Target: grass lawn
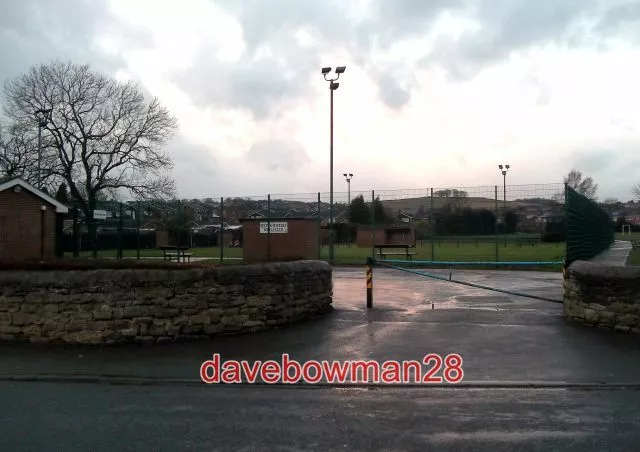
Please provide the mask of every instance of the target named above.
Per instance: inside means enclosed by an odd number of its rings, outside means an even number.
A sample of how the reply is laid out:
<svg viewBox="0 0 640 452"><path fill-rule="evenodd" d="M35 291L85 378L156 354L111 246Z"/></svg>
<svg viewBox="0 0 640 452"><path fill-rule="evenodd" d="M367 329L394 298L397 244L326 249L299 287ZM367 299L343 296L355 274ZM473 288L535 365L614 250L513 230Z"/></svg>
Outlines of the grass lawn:
<svg viewBox="0 0 640 452"><path fill-rule="evenodd" d="M476 242L469 243L449 241L434 242L434 254L432 255L431 244L425 241L424 245L419 244L412 251L417 253L413 258L417 260L462 261L489 261L494 262L496 258L496 249L495 242ZM543 243L539 242L534 246L507 242L506 248L504 242L500 242L498 248L498 260L503 261L562 261L565 254L565 243ZM359 248L355 246L337 245L335 249L335 258L336 264L354 265L363 265L367 257L371 256L371 248ZM212 263L219 262L220 250L216 247L209 247L205 248L192 248L193 257L210 258ZM224 257L230 259L224 263L239 263L238 258L242 258L242 248L224 248ZM140 251L141 258L157 258L162 257L162 251L155 249L149 249ZM98 253L99 258L115 258L117 254L116 250L103 250ZM328 260L329 256L329 247L323 247L321 251L321 259ZM136 257L136 250L124 250L124 257ZM91 251L85 251L81 253L81 257L91 257ZM67 253L66 257L71 257L71 253Z"/></svg>
<svg viewBox="0 0 640 452"><path fill-rule="evenodd" d="M630 266L640 266L640 249L636 248L637 249L632 249L627 261L627 265Z"/></svg>
<svg viewBox="0 0 640 452"><path fill-rule="evenodd" d="M616 240L626 241L635 240L640 240L640 232L633 232L629 235L625 234L624 236L621 232L617 232L615 235Z"/></svg>

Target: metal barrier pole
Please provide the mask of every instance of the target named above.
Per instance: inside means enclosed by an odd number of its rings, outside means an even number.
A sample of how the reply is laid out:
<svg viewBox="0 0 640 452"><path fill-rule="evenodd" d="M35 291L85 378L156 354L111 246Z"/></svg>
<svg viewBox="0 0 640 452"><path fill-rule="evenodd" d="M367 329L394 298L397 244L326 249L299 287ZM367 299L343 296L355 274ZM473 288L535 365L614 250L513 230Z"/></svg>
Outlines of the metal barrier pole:
<svg viewBox="0 0 640 452"><path fill-rule="evenodd" d="M372 190L372 194L371 213L371 235L372 239L371 250L371 259L375 259L375 247L376 243L375 238L375 207L374 209L375 201L375 192L376 191Z"/></svg>
<svg viewBox="0 0 640 452"><path fill-rule="evenodd" d="M219 241L221 242L219 243L220 249L220 264L223 264L224 256L224 226L223 228L224 222L224 197L221 197L220 208L220 237Z"/></svg>
<svg viewBox="0 0 640 452"><path fill-rule="evenodd" d="M119 210L118 233L118 243L117 256L118 260L123 258L123 205L121 201L119 204Z"/></svg>
<svg viewBox="0 0 640 452"><path fill-rule="evenodd" d="M270 234L271 220L270 222L271 216L271 197L269 193L267 201L267 261L271 261L271 251Z"/></svg>
<svg viewBox="0 0 640 452"><path fill-rule="evenodd" d="M322 229L321 206L321 194L319 191L317 194L317 206L318 240L318 259L320 260L322 257Z"/></svg>
<svg viewBox="0 0 640 452"><path fill-rule="evenodd" d="M369 309L373 307L373 286L372 282L373 276L372 274L373 258L367 258L366 265L366 281L367 287L367 308Z"/></svg>
<svg viewBox="0 0 640 452"><path fill-rule="evenodd" d="M80 249L80 243L81 237L80 239L79 220L79 212L78 207L74 205L73 210L73 228L72 232L73 238L73 257L75 258L79 257Z"/></svg>
<svg viewBox="0 0 640 452"><path fill-rule="evenodd" d="M137 245L136 258L138 261L140 258L140 236L141 216L141 212L140 201L137 202L136 223L136 241Z"/></svg>

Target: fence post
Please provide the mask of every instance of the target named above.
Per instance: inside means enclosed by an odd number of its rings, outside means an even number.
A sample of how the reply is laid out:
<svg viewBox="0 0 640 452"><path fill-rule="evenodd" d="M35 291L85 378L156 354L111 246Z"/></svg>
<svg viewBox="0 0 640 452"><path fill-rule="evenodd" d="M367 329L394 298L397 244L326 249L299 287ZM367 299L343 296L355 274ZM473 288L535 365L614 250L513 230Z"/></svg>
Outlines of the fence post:
<svg viewBox="0 0 640 452"><path fill-rule="evenodd" d="M118 243L117 258L122 260L123 256L123 206L122 202L119 202L119 208L118 231Z"/></svg>
<svg viewBox="0 0 640 452"><path fill-rule="evenodd" d="M375 260L375 247L376 243L375 230L375 192L376 191L372 190L372 194L371 215L371 238L372 236L371 253L372 253L371 258Z"/></svg>
<svg viewBox="0 0 640 452"><path fill-rule="evenodd" d="M430 205L429 218L431 241L431 260L435 262L435 242L434 244L435 236L435 230L433 220L434 211L434 207L433 188L430 188Z"/></svg>
<svg viewBox="0 0 640 452"><path fill-rule="evenodd" d="M140 258L140 237L141 215L141 210L140 201L137 202L136 221L136 231L137 229L136 236L136 245L137 243L136 259L139 260Z"/></svg>
<svg viewBox="0 0 640 452"><path fill-rule="evenodd" d="M494 223L495 243L495 258L496 262L499 262L499 247L498 224L498 217L499 213L498 208L498 186L496 185L494 186L495 194L495 213L496 211Z"/></svg>
<svg viewBox="0 0 640 452"><path fill-rule="evenodd" d="M220 229L219 227L220 235L219 241L220 251L220 264L223 264L224 256L224 201L224 197L221 197L220 206Z"/></svg>
<svg viewBox="0 0 640 452"><path fill-rule="evenodd" d="M271 198L270 194L268 194L267 205L267 261L271 261L271 254L270 233L270 227L271 221L270 223L271 215Z"/></svg>
<svg viewBox="0 0 640 452"><path fill-rule="evenodd" d="M321 194L319 191L317 194L317 213L318 235L318 259L320 260L322 257L322 230L321 223L322 225L321 214Z"/></svg>
<svg viewBox="0 0 640 452"><path fill-rule="evenodd" d="M565 244L565 258L563 261L563 274L566 279L566 270L569 264L569 228L569 222L568 199L568 184L566 181L564 184L564 204L563 208L564 220Z"/></svg>
<svg viewBox="0 0 640 452"><path fill-rule="evenodd" d="M79 257L80 247L80 239L78 219L79 214L78 207L74 205L73 210L73 228L72 232L73 242L73 258Z"/></svg>
<svg viewBox="0 0 640 452"><path fill-rule="evenodd" d="M368 257L366 261L366 276L367 298L367 308L369 309L373 307L373 292L372 281L373 277L372 272L372 267L374 262L373 258Z"/></svg>

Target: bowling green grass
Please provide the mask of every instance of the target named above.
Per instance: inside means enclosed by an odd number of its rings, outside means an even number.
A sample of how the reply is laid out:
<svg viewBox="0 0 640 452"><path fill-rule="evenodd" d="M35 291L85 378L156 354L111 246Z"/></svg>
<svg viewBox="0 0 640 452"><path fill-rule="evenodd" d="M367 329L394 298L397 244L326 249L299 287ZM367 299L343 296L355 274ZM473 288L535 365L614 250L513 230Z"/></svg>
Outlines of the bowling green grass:
<svg viewBox="0 0 640 452"><path fill-rule="evenodd" d="M419 243L411 251L417 254L413 256L413 260L464 261L496 261L496 243L479 241L470 243L451 241L434 242L433 253L431 243L425 241L423 245ZM565 254L565 243L546 243L538 242L534 245L528 244L505 243L501 241L497 249L499 261L561 261ZM341 244L335 246L335 263L349 265L363 265L367 257L371 257L371 249ZM200 258L205 258L212 263L220 262L220 250L216 246L206 248L193 248L189 250L193 257ZM242 262L242 248L224 248L224 262L230 264ZM157 259L162 257L162 251L155 249L147 249L139 251L142 259L152 258ZM98 252L98 258L116 258L116 250L102 250ZM329 259L329 248L325 245L321 250L321 258L325 260ZM131 258L136 258L136 250L124 250L124 257ZM83 251L80 257L91 257L91 252ZM395 259L405 259L405 255L388 256ZM66 257L71 257L71 253L67 253Z"/></svg>

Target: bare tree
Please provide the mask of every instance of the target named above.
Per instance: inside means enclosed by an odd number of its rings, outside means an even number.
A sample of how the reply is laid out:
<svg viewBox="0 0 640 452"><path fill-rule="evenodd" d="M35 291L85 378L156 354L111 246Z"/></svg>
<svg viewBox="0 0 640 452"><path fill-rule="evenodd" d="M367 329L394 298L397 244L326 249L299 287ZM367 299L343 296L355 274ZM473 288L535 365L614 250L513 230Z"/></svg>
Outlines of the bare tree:
<svg viewBox="0 0 640 452"><path fill-rule="evenodd" d="M632 194L636 199L640 201L640 183L637 184L637 185L632 188Z"/></svg>
<svg viewBox="0 0 640 452"><path fill-rule="evenodd" d="M564 180L567 185L579 193L592 200L596 200L596 193L598 188L598 184L594 183L593 179L589 177L583 179L583 176L581 172L574 169L572 169Z"/></svg>
<svg viewBox="0 0 640 452"><path fill-rule="evenodd" d="M48 169L42 172L43 177L39 178L42 184L39 183L37 171L36 172L38 152L37 132L27 124L12 124L0 124L0 173L4 177L19 177L31 184L38 186L42 185L45 191L50 192L54 187L54 181L51 180L51 169L55 168L57 163L54 157L50 154L45 153L42 158L43 166Z"/></svg>
<svg viewBox="0 0 640 452"><path fill-rule="evenodd" d="M18 125L33 124L36 111L50 109L51 113L43 134L47 134L47 147L55 153L57 165L50 169L52 177L66 182L72 199L89 221L89 230L92 237L96 234L93 213L98 199L106 195L116 196L124 190L137 199L170 196L175 192L174 181L167 175L173 161L161 148L172 137L177 127L177 122L156 98L147 103L139 86L132 82L121 82L94 71L90 66L57 61L31 68L27 73L5 84L5 113Z"/></svg>

